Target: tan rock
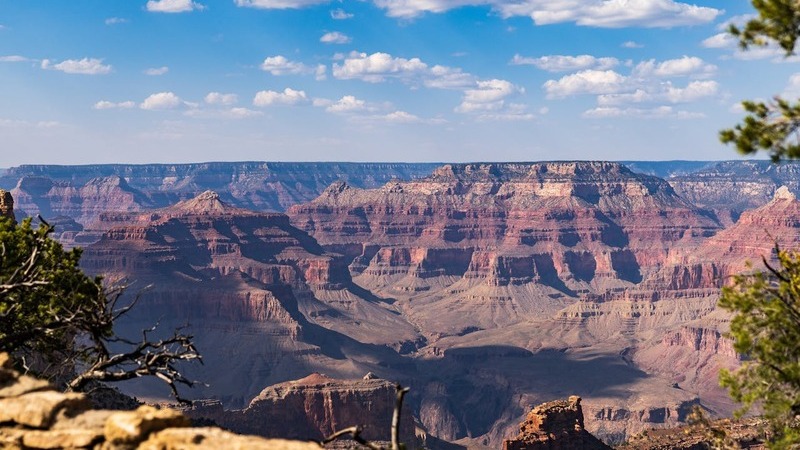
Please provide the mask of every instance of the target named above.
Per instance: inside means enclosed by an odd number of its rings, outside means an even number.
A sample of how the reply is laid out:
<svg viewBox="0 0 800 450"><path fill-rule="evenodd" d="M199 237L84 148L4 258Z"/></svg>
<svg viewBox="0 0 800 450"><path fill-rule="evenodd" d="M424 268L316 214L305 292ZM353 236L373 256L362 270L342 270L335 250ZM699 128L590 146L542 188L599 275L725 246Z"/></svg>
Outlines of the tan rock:
<svg viewBox="0 0 800 450"><path fill-rule="evenodd" d="M134 411L118 412L109 416L105 423L104 431L106 442L106 448L133 448L141 442L146 440L151 433L174 427L186 427L190 425L189 419L177 411L166 409L159 409L149 406L143 406Z"/></svg>
<svg viewBox="0 0 800 450"><path fill-rule="evenodd" d="M50 384L46 381L27 376L23 376L15 380L10 380L11 382L7 382L0 386L0 399L5 398L18 397L29 393L48 390L51 390ZM0 380L2 380L2 375L0 375Z"/></svg>
<svg viewBox="0 0 800 450"><path fill-rule="evenodd" d="M91 429L64 429L60 430L38 431L27 431L22 438L22 442L26 448L48 450L85 448L89 447L102 438L102 435Z"/></svg>
<svg viewBox="0 0 800 450"><path fill-rule="evenodd" d="M182 429L168 429L152 435L148 440L138 447L139 450L188 450L211 449L242 450L318 450L322 448L317 444L298 441L293 441L278 439L266 439L253 436L244 436L235 434L215 428L186 428Z"/></svg>
<svg viewBox="0 0 800 450"><path fill-rule="evenodd" d="M14 427L9 427L7 428L0 428L0 449L5 450L22 450L22 438L25 434L25 430Z"/></svg>
<svg viewBox="0 0 800 450"><path fill-rule="evenodd" d="M67 410L76 412L88 409L90 403L82 394L68 393L61 393L52 391L30 393L17 397L0 399L0 423L10 422L34 428L47 428L51 425L56 414L63 410Z"/></svg>

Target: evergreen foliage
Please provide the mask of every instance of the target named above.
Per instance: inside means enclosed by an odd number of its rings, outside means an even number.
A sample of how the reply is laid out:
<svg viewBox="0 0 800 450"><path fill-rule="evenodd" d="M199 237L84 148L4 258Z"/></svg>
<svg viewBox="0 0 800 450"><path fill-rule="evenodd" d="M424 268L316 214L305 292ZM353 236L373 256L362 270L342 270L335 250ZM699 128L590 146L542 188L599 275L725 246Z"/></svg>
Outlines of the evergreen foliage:
<svg viewBox="0 0 800 450"><path fill-rule="evenodd" d="M734 313L730 332L736 351L747 358L735 372L723 370L720 375L721 384L728 389L731 397L743 405L736 415L740 416L757 406L769 422L772 433L770 448L780 449L795 448L800 444L800 333L800 253L786 251L776 247L778 265L774 266L764 259L767 271L735 276L733 286L724 288L718 305Z"/></svg>

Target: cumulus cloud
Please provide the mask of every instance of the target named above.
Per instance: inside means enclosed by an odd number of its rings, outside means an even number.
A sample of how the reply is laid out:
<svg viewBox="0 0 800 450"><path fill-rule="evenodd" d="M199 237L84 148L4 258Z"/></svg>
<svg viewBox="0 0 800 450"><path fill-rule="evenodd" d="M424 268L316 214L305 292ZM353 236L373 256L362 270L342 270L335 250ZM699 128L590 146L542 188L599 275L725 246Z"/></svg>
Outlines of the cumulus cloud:
<svg viewBox="0 0 800 450"><path fill-rule="evenodd" d="M300 62L292 61L281 55L267 57L260 66L261 70L268 72L273 75L277 76L292 75L302 75L315 74L317 79L321 80L325 78L327 70L326 66L321 64L316 66L311 66Z"/></svg>
<svg viewBox="0 0 800 450"><path fill-rule="evenodd" d="M631 49L637 49L642 48L645 46L642 44L638 43L634 41L627 41L623 43L622 42L621 47Z"/></svg>
<svg viewBox="0 0 800 450"><path fill-rule="evenodd" d="M633 71L633 76L644 77L660 77L664 78L688 76L705 77L712 75L716 72L717 68L715 65L707 63L700 58L696 57L683 56L682 58L667 60L659 63L654 60L645 61L638 64Z"/></svg>
<svg viewBox="0 0 800 450"><path fill-rule="evenodd" d="M607 94L620 92L625 89L628 78L612 70L585 70L573 74L567 75L558 80L548 80L543 86L548 98L555 98L571 96L581 94Z"/></svg>
<svg viewBox="0 0 800 450"><path fill-rule="evenodd" d="M501 110L505 105L505 99L511 95L517 93L521 93L525 90L514 85L509 81L497 79L491 79L493 80L479 81L476 88L466 90L461 104L456 108L456 112L469 113L479 111L494 111Z"/></svg>
<svg viewBox="0 0 800 450"><path fill-rule="evenodd" d="M253 100L253 106L263 107L277 105L295 105L308 102L308 98L305 92L301 90L295 90L287 87L283 92L278 92L270 90L261 91L256 94Z"/></svg>
<svg viewBox="0 0 800 450"><path fill-rule="evenodd" d="M335 78L342 79L359 79L368 82L376 83L383 81L388 77L405 77L416 76L428 73L428 66L418 58L407 59L398 57L393 57L389 54L380 52L370 54L353 52L340 64L334 64L332 71Z"/></svg>
<svg viewBox="0 0 800 450"><path fill-rule="evenodd" d="M376 110L376 108L368 105L364 100L361 100L351 95L346 95L337 101L326 105L323 102L315 101L315 106L326 106L326 111L333 113L350 113L370 111Z"/></svg>
<svg viewBox="0 0 800 450"><path fill-rule="evenodd" d="M183 104L183 101L175 94L171 92L159 92L161 93L156 93L149 96L139 105L141 109L148 110L165 110L177 108Z"/></svg>
<svg viewBox="0 0 800 450"><path fill-rule="evenodd" d="M424 13L440 13L455 8L472 5L488 5L505 17L520 16L528 16L538 25L557 23L573 22L579 25L610 28L631 27L646 27L651 28L695 25L711 22L723 12L721 10L668 0L465 0L373 0L376 5L386 10L388 15L393 17L412 18Z"/></svg>
<svg viewBox="0 0 800 450"><path fill-rule="evenodd" d="M93 108L98 110L115 109L130 109L136 107L136 103L132 101L114 102L102 100L97 102L93 106Z"/></svg>
<svg viewBox="0 0 800 450"><path fill-rule="evenodd" d="M583 116L587 118L597 119L618 118L624 117L631 118L660 119L668 118L671 119L693 119L704 118L705 114L681 110L676 110L670 106L661 106L653 108L629 108L607 107L598 107L584 112Z"/></svg>
<svg viewBox="0 0 800 450"><path fill-rule="evenodd" d="M330 0L235 0L235 4L240 7L245 7L261 9L296 9L328 2Z"/></svg>
<svg viewBox="0 0 800 450"><path fill-rule="evenodd" d="M612 57L603 57L599 58L589 55L568 56L562 55L556 55L544 56L536 58L530 57L524 57L516 54L509 64L516 65L532 65L540 69L551 72L566 72L587 69L605 70L613 68L619 64L619 60Z"/></svg>
<svg viewBox="0 0 800 450"><path fill-rule="evenodd" d="M330 11L331 18L335 20L345 20L350 19L354 17L354 14L350 13L348 13L342 9L340 7L339 9L335 9Z"/></svg>
<svg viewBox="0 0 800 450"><path fill-rule="evenodd" d="M632 92L616 94L607 94L598 96L598 104L602 106L621 105L635 103L688 103L714 96L719 92L719 84L715 81L711 80L691 81L686 87L675 87L671 83L667 82L649 90L639 88Z"/></svg>
<svg viewBox="0 0 800 450"><path fill-rule="evenodd" d="M41 60L41 68L47 70L55 70L70 74L99 75L104 75L112 72L112 66L103 64L103 60L94 58L85 58L78 60L65 60L59 63L54 63L48 59Z"/></svg>
<svg viewBox="0 0 800 450"><path fill-rule="evenodd" d="M329 32L325 34L320 38L320 42L328 44L346 44L351 42L352 38L342 33L337 31L338 32Z"/></svg>
<svg viewBox="0 0 800 450"><path fill-rule="evenodd" d="M222 105L229 106L237 103L239 97L235 94L224 94L217 92L211 92L206 95L204 99L205 103L212 105Z"/></svg>
<svg viewBox="0 0 800 450"><path fill-rule="evenodd" d="M148 0L146 7L147 11L165 13L176 13L189 12L195 10L202 10L206 7L191 0Z"/></svg>
<svg viewBox="0 0 800 450"><path fill-rule="evenodd" d="M145 74L149 76L159 76L168 73L169 69L166 65L158 68L149 68L144 71L144 75Z"/></svg>

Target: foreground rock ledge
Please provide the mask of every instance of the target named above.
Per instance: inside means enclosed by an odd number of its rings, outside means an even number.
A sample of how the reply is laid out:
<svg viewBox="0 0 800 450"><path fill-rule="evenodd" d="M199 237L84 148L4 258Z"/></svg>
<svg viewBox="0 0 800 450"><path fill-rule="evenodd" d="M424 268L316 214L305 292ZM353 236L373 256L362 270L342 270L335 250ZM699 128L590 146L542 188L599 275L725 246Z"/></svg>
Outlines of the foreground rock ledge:
<svg viewBox="0 0 800 450"><path fill-rule="evenodd" d="M177 411L144 406L132 411L89 410L89 400L83 394L59 392L40 381L12 370L8 355L0 352L0 442L0 450L45 450L66 449L121 450L202 450L206 449L253 450L320 450L320 446L314 443L238 435L215 427L191 428L189 419Z"/></svg>

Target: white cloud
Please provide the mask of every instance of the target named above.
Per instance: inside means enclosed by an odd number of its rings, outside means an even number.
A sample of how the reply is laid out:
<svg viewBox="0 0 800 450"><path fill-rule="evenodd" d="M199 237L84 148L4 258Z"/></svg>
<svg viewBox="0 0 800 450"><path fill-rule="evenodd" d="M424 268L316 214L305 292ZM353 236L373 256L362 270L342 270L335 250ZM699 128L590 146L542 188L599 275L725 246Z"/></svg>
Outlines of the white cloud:
<svg viewBox="0 0 800 450"><path fill-rule="evenodd" d="M524 90L514 85L509 81L497 79L483 81L479 81L476 88L466 90L461 104L456 108L456 112L465 113L484 111L494 111L501 110L505 105L505 99L513 94L525 92Z"/></svg>
<svg viewBox="0 0 800 450"><path fill-rule="evenodd" d="M658 63L654 60L645 61L638 64L634 69L632 74L637 77L660 77L664 78L688 76L705 77L712 75L716 72L717 68L715 65L707 63L700 58L696 57L683 56L682 58L668 60Z"/></svg>
<svg viewBox="0 0 800 450"><path fill-rule="evenodd" d="M346 44L351 42L352 38L342 33L337 31L338 32L329 32L325 34L320 38L320 42L330 44Z"/></svg>
<svg viewBox="0 0 800 450"><path fill-rule="evenodd" d="M130 109L136 107L136 103L132 101L112 102L103 100L99 101L93 105L93 108L98 110L113 109Z"/></svg>
<svg viewBox="0 0 800 450"><path fill-rule="evenodd" d="M162 92L153 94L148 97L139 105L141 109L148 110L161 110L174 109L182 105L183 101L178 96L171 92Z"/></svg>
<svg viewBox="0 0 800 450"><path fill-rule="evenodd" d="M331 10L330 13L332 19L337 20L345 20L350 19L354 17L354 14L350 13L348 13L342 9L340 7L339 9Z"/></svg>
<svg viewBox="0 0 800 450"><path fill-rule="evenodd" d="M672 119L693 119L704 118L705 114L681 110L676 110L670 106L661 106L649 109L633 108L603 107L598 107L584 112L583 116L587 118L597 119L616 118L634 118L657 119L671 118Z"/></svg>
<svg viewBox="0 0 800 450"><path fill-rule="evenodd" d="M240 107L236 107L228 110L223 113L230 118L241 119L259 116L263 115L262 112Z"/></svg>
<svg viewBox="0 0 800 450"><path fill-rule="evenodd" d="M263 107L275 105L295 105L307 102L308 98L305 92L301 90L295 90L287 87L283 92L269 91L261 91L256 94L253 100L253 105L256 106Z"/></svg>
<svg viewBox="0 0 800 450"><path fill-rule="evenodd" d="M351 95L346 95L337 101L332 103L324 104L326 102L322 102L315 100L315 106L326 106L326 111L333 113L350 113L370 111L374 111L376 108L368 105L364 100L361 100Z"/></svg>
<svg viewBox="0 0 800 450"><path fill-rule="evenodd" d="M168 73L169 69L166 65L158 68L150 68L146 69L143 73L150 76L159 76Z"/></svg>
<svg viewBox="0 0 800 450"><path fill-rule="evenodd" d="M647 90L640 88L632 92L621 93L617 94L607 94L598 96L598 104L602 106L608 106L621 105L635 103L688 103L697 101L704 98L715 96L719 90L719 84L715 81L711 80L691 81L686 87L682 88L673 86L670 82L664 83L654 88Z"/></svg>
<svg viewBox="0 0 800 450"><path fill-rule="evenodd" d="M195 10L202 10L206 7L191 0L148 0L146 7L147 11L165 13L176 13L189 12Z"/></svg>
<svg viewBox="0 0 800 450"><path fill-rule="evenodd" d="M260 66L261 70L268 72L273 75L277 76L292 75L302 75L315 74L318 80L324 79L327 69L325 65L310 66L300 62L292 61L281 55L266 57L264 61Z"/></svg>
<svg viewBox="0 0 800 450"><path fill-rule="evenodd" d="M631 49L637 49L642 48L645 46L643 44L635 42L636 41L627 41L623 43L622 42L621 47Z"/></svg>
<svg viewBox="0 0 800 450"><path fill-rule="evenodd" d="M547 98L553 98L564 97L581 94L604 94L617 93L624 90L628 81L626 77L612 70L586 70L573 74L567 75L558 80L548 80L543 86L547 94Z"/></svg>
<svg viewBox="0 0 800 450"><path fill-rule="evenodd" d="M538 25L568 22L573 22L579 25L610 28L629 27L669 27L695 25L713 21L722 11L714 8L704 7L668 0L373 0L376 5L387 10L388 16L410 18L425 13L439 13L456 8L473 5L488 5L505 17L520 16L529 16Z"/></svg>
<svg viewBox="0 0 800 450"><path fill-rule="evenodd" d="M404 111L399 111L399 110L380 117L385 121L393 123L415 123L423 121L417 116Z"/></svg>
<svg viewBox="0 0 800 450"><path fill-rule="evenodd" d="M222 105L229 106L237 103L239 97L235 94L224 94L217 92L211 92L206 95L204 99L205 103L212 105Z"/></svg>
<svg viewBox="0 0 800 450"><path fill-rule="evenodd" d="M532 65L540 69L551 72L565 72L586 69L590 69L605 70L613 68L619 64L619 60L612 57L603 57L599 58L589 55L568 56L562 55L556 55L544 56L536 58L528 57L523 57L517 54L511 60L510 64L515 65Z"/></svg>
<svg viewBox="0 0 800 450"><path fill-rule="evenodd" d="M328 2L330 0L235 0L235 4L240 7L245 7L261 9L296 9Z"/></svg>
<svg viewBox="0 0 800 450"><path fill-rule="evenodd" d="M702 41L701 45L706 48L731 48L736 46L737 40L733 36L726 32L722 33L719 33L708 38Z"/></svg>
<svg viewBox="0 0 800 450"><path fill-rule="evenodd" d="M48 59L41 60L41 69L52 70L56 70L71 74L98 75L104 75L110 73L112 70L112 66L103 64L103 59L88 58L84 58L79 60L65 60L59 63L54 64Z"/></svg>
<svg viewBox="0 0 800 450"><path fill-rule="evenodd" d="M797 100L800 96L800 73L795 73L790 76L788 83L781 95L785 98L791 100Z"/></svg>
<svg viewBox="0 0 800 450"><path fill-rule="evenodd" d="M393 57L389 54L380 52L371 54L353 52L340 64L334 64L332 71L335 78L342 79L359 79L368 82L376 83L383 81L388 77L396 77L400 78L421 75L428 73L428 66L418 58L407 59Z"/></svg>
<svg viewBox="0 0 800 450"><path fill-rule="evenodd" d="M0 56L0 62L31 62L34 61L26 57L18 55L10 55L6 56Z"/></svg>
<svg viewBox="0 0 800 450"><path fill-rule="evenodd" d="M116 17L111 17L106 19L105 19L104 23L107 25L112 25L128 23L128 20L124 18Z"/></svg>

